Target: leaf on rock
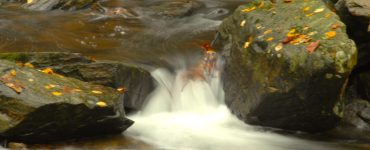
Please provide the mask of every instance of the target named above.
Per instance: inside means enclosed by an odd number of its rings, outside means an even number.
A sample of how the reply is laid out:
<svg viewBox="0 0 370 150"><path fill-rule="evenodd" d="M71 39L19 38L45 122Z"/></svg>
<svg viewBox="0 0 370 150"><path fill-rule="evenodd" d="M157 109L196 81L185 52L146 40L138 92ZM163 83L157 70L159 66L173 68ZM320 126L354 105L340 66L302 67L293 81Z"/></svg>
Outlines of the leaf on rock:
<svg viewBox="0 0 370 150"><path fill-rule="evenodd" d="M121 88L117 88L117 91L121 93L124 93L128 90L124 87L119 87Z"/></svg>
<svg viewBox="0 0 370 150"><path fill-rule="evenodd" d="M265 40L269 42L275 39L274 38L274 37L270 37Z"/></svg>
<svg viewBox="0 0 370 150"><path fill-rule="evenodd" d="M10 73L12 76L16 76L17 74L15 70L13 68L10 72Z"/></svg>
<svg viewBox="0 0 370 150"><path fill-rule="evenodd" d="M57 91L53 92L52 91L52 95L57 96L61 96L63 94L60 92L55 92Z"/></svg>
<svg viewBox="0 0 370 150"><path fill-rule="evenodd" d="M246 20L243 20L240 24L241 27L244 27L246 23Z"/></svg>
<svg viewBox="0 0 370 150"><path fill-rule="evenodd" d="M98 101L97 103L96 101L96 105L100 107L107 107L107 104L106 103L102 101Z"/></svg>
<svg viewBox="0 0 370 150"><path fill-rule="evenodd" d="M283 44L281 43L280 43L275 47L275 51L279 51L283 48Z"/></svg>
<svg viewBox="0 0 370 150"><path fill-rule="evenodd" d="M54 71L50 68L46 68L40 71L47 74L54 74Z"/></svg>
<svg viewBox="0 0 370 150"><path fill-rule="evenodd" d="M101 91L95 90L90 91L95 94L103 94L103 92Z"/></svg>
<svg viewBox="0 0 370 150"><path fill-rule="evenodd" d="M252 6L254 7L246 8L242 10L241 11L245 13L248 12L252 11L256 9L256 6Z"/></svg>
<svg viewBox="0 0 370 150"><path fill-rule="evenodd" d="M34 65L28 62L24 64L25 67L34 68Z"/></svg>
<svg viewBox="0 0 370 150"><path fill-rule="evenodd" d="M309 53L313 53L318 47L320 43L320 40L319 40L315 42L311 42L306 48L307 52Z"/></svg>
<svg viewBox="0 0 370 150"><path fill-rule="evenodd" d="M27 4L29 4L33 2L33 0L27 0Z"/></svg>
<svg viewBox="0 0 370 150"><path fill-rule="evenodd" d="M331 39L335 37L336 35L336 31L330 31L325 33L326 37L326 38Z"/></svg>
<svg viewBox="0 0 370 150"><path fill-rule="evenodd" d="M322 8L317 8L319 9L315 9L314 12L315 13L319 13L324 11L326 9Z"/></svg>

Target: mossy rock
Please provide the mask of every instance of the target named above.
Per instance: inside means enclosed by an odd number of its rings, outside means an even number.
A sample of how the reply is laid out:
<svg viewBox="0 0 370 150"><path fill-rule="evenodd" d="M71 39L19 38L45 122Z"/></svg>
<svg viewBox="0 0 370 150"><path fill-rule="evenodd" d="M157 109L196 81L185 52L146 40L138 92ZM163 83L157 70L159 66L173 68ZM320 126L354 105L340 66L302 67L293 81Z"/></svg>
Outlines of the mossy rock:
<svg viewBox="0 0 370 150"><path fill-rule="evenodd" d="M239 7L232 15L223 22L219 29L219 34L215 40L214 45L218 48L222 48L226 61L224 76L224 87L226 95L226 103L238 117L248 123L285 129L315 132L326 130L334 127L337 123L341 114L343 105L341 98L348 77L357 62L357 50L353 41L349 39L346 33L346 28L337 15L333 12L321 1L315 1L295 0L291 2L277 1L273 3L268 0L256 0ZM319 43L318 47L312 48L315 43Z"/></svg>
<svg viewBox="0 0 370 150"><path fill-rule="evenodd" d="M92 84L75 79L66 77L56 74L50 74L44 73L33 68L23 67L18 67L15 63L3 60L0 60L0 70L1 74L0 91L0 136L13 141L20 141L29 143L48 142L52 142L66 139L107 134L118 134L122 132L132 125L133 121L125 118L125 113L123 109L123 95L111 88Z"/></svg>

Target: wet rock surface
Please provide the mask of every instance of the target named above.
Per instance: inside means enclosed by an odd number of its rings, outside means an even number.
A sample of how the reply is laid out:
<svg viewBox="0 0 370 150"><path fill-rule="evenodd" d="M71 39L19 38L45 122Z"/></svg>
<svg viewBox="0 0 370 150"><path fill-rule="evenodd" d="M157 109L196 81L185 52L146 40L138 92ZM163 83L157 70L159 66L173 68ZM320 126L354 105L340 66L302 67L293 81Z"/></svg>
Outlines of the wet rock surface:
<svg viewBox="0 0 370 150"><path fill-rule="evenodd" d="M334 127L339 122L340 106L344 106L340 99L349 75L356 63L357 50L353 41L348 38L345 26L336 14L331 11L320 1L297 1L289 2L277 1L273 4L269 1L256 0L237 9L234 14L224 21L219 30L219 34L216 39L214 45L222 48L226 61L224 77L224 84L226 96L226 102L230 109L241 119L248 123L292 130L301 130L311 132L323 131Z"/></svg>
<svg viewBox="0 0 370 150"><path fill-rule="evenodd" d="M163 1L153 5L154 6L149 7L154 16L159 16L164 17L175 18L179 17L179 18L188 16L193 14L194 12L195 11L205 6L204 5L202 2L194 0L178 0L174 1Z"/></svg>
<svg viewBox="0 0 370 150"><path fill-rule="evenodd" d="M1 137L14 141L21 141L30 143L45 142L51 142L65 139L107 134L121 133L134 123L125 117L125 113L123 109L123 96L114 89L98 85L91 84L45 71L41 72L29 66L20 67L14 63L0 59L0 69L2 73L0 87L0 113L0 125L1 123L0 133Z"/></svg>
<svg viewBox="0 0 370 150"><path fill-rule="evenodd" d="M58 9L67 10L76 10L85 8L91 5L98 0L34 0L30 3L28 3L24 5L24 8L31 9L29 10L45 11Z"/></svg>
<svg viewBox="0 0 370 150"><path fill-rule="evenodd" d="M154 90L154 81L149 72L146 70L138 66L112 61L96 61L77 53L52 53L46 52L44 53L4 53L0 54L0 59L4 59L23 62L23 64L27 62L33 64L37 68L50 68L61 75L73 78L90 83L111 87L115 89L123 88L127 89L124 98L124 105L127 110L139 110L145 103L146 97Z"/></svg>

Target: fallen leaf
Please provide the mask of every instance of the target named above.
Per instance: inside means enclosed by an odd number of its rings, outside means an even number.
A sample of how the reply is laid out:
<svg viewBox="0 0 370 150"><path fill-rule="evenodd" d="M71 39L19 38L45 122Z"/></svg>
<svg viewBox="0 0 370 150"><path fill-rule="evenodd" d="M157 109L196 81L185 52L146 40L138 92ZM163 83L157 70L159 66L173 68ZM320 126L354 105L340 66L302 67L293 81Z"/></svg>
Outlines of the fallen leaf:
<svg viewBox="0 0 370 150"><path fill-rule="evenodd" d="M49 84L45 86L44 85L45 89L49 89L54 88L57 86L53 84Z"/></svg>
<svg viewBox="0 0 370 150"><path fill-rule="evenodd" d="M34 68L34 65L28 62L24 64L25 67Z"/></svg>
<svg viewBox="0 0 370 150"><path fill-rule="evenodd" d="M256 9L256 6L253 6L253 7L243 9L243 10L240 11L244 12L248 12L252 11Z"/></svg>
<svg viewBox="0 0 370 150"><path fill-rule="evenodd" d="M14 90L16 93L20 94L23 90L22 86L18 84L9 82L4 84L6 85L6 86Z"/></svg>
<svg viewBox="0 0 370 150"><path fill-rule="evenodd" d="M311 42L306 48L307 52L309 53L313 53L318 47L320 43L320 40L319 40L315 42Z"/></svg>
<svg viewBox="0 0 370 150"><path fill-rule="evenodd" d="M326 32L325 34L328 39L332 39L333 38L336 36L336 31L328 31L330 32Z"/></svg>
<svg viewBox="0 0 370 150"><path fill-rule="evenodd" d="M29 82L34 82L34 79L30 79L32 78L28 79Z"/></svg>
<svg viewBox="0 0 370 150"><path fill-rule="evenodd" d="M77 88L78 89L73 89L72 92L82 92L82 90Z"/></svg>
<svg viewBox="0 0 370 150"><path fill-rule="evenodd" d="M47 74L54 74L54 71L50 68L46 68L40 71Z"/></svg>
<svg viewBox="0 0 370 150"><path fill-rule="evenodd" d="M309 8L308 6L304 8L303 11L306 12L310 10L310 6Z"/></svg>
<svg viewBox="0 0 370 150"><path fill-rule="evenodd" d="M331 28L332 29L334 30L341 27L342 26L338 23L336 23L332 25Z"/></svg>
<svg viewBox="0 0 370 150"><path fill-rule="evenodd" d="M15 70L13 68L10 72L10 73L12 76L16 76L17 74Z"/></svg>
<svg viewBox="0 0 370 150"><path fill-rule="evenodd" d="M95 94L103 94L103 92L101 91L95 90L90 91Z"/></svg>
<svg viewBox="0 0 370 150"><path fill-rule="evenodd" d="M265 40L269 42L275 39L274 38L274 37L270 37Z"/></svg>
<svg viewBox="0 0 370 150"><path fill-rule="evenodd" d="M263 0L262 3L261 1L258 7L260 8L264 7L265 4Z"/></svg>
<svg viewBox="0 0 370 150"><path fill-rule="evenodd" d="M241 27L244 27L246 22L246 20L243 20L240 24Z"/></svg>
<svg viewBox="0 0 370 150"><path fill-rule="evenodd" d="M253 36L250 36L246 42L244 43L243 48L246 48L244 49L248 48L253 40Z"/></svg>
<svg viewBox="0 0 370 150"><path fill-rule="evenodd" d="M61 96L63 94L60 92L53 92L51 93L55 96Z"/></svg>
<svg viewBox="0 0 370 150"><path fill-rule="evenodd" d="M27 4L29 4L33 2L33 0L27 0Z"/></svg>
<svg viewBox="0 0 370 150"><path fill-rule="evenodd" d="M315 9L314 12L315 13L319 13L324 11L326 9L322 8L317 8L319 9Z"/></svg>
<svg viewBox="0 0 370 150"><path fill-rule="evenodd" d="M289 3L293 2L293 0L284 0L284 3Z"/></svg>
<svg viewBox="0 0 370 150"><path fill-rule="evenodd" d="M280 43L275 47L275 51L279 51L283 48L283 44L281 43Z"/></svg>
<svg viewBox="0 0 370 150"><path fill-rule="evenodd" d="M107 107L107 104L106 103L102 101L98 101L97 103L96 101L96 105L100 107Z"/></svg>
<svg viewBox="0 0 370 150"><path fill-rule="evenodd" d="M266 34L264 35L272 33L273 30L271 29L267 30L262 34Z"/></svg>
<svg viewBox="0 0 370 150"><path fill-rule="evenodd" d="M117 91L123 93L127 91L128 90L124 87L119 87L121 88L117 88Z"/></svg>

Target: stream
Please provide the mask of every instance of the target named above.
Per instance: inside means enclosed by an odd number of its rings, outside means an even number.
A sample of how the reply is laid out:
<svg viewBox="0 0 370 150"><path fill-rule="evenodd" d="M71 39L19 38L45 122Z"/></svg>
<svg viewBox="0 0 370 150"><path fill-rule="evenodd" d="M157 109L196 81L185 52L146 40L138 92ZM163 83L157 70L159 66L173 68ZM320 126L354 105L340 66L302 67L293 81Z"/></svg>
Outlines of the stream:
<svg viewBox="0 0 370 150"><path fill-rule="evenodd" d="M153 10L150 6L155 6L167 0L110 0L101 2L106 9L113 9L118 7L127 9L132 16L122 15L109 15L93 10L85 10L70 12L56 10L49 13L25 10L17 3L5 3L0 6L0 52L16 52L20 51L39 52L72 52L81 53L93 58L119 61L136 64L150 68L152 76L157 80L157 89L148 97L149 103L140 111L127 116L136 123L120 136L108 136L78 140L73 140L61 143L29 145L31 149L136 149L193 150L289 150L325 150L368 149L370 145L353 143L346 140L327 139L321 142L302 133L292 133L248 125L239 120L229 111L224 103L224 97L220 69L206 76L206 80L192 79L184 79L189 68L197 64L202 57L201 45L212 41L219 25L238 5L244 4L250 0L199 0L206 5L188 15L173 18L153 16ZM218 64L222 69L222 63L220 59Z"/></svg>

